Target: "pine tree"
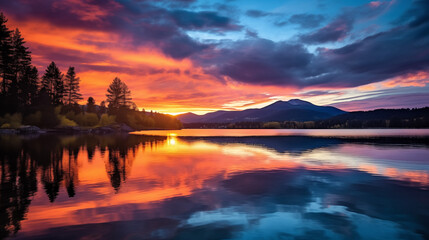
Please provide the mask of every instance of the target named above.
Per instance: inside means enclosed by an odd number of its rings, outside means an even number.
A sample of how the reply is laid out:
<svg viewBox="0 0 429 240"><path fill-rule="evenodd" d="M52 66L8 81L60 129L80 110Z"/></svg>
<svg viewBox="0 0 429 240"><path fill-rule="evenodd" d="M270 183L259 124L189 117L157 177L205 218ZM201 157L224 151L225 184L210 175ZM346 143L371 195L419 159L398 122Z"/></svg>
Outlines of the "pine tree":
<svg viewBox="0 0 429 240"><path fill-rule="evenodd" d="M42 78L42 87L49 95L51 99L51 103L56 105L58 104L62 104L63 100L64 93L65 91L63 81L63 75L58 68L54 62L52 62L47 68L43 77Z"/></svg>
<svg viewBox="0 0 429 240"><path fill-rule="evenodd" d="M128 108L131 104L131 93L126 84L116 77L109 86L106 96L107 96L107 101L109 104L109 108L114 108L126 107Z"/></svg>
<svg viewBox="0 0 429 240"><path fill-rule="evenodd" d="M69 68L64 80L65 94L65 104L67 105L71 105L76 103L80 100L83 99L81 94L80 93L80 88L79 83L80 79L77 77L75 72L74 67L69 67Z"/></svg>
<svg viewBox="0 0 429 240"><path fill-rule="evenodd" d="M60 77L55 79L54 84L54 89L55 89L53 97L53 104L58 105L62 105L64 102L65 88L63 78L63 74L61 74Z"/></svg>
<svg viewBox="0 0 429 240"><path fill-rule="evenodd" d="M12 62L12 46L11 31L7 28L6 24L8 20L6 18L1 12L0 15L0 72L2 80L2 85L1 89L3 94L6 94L13 75L11 66Z"/></svg>
<svg viewBox="0 0 429 240"><path fill-rule="evenodd" d="M95 113L96 111L95 101L93 97L89 97L87 101L86 110L86 112L91 113Z"/></svg>
<svg viewBox="0 0 429 240"><path fill-rule="evenodd" d="M98 114L101 115L105 113L106 113L106 108L105 101L101 101L100 104L100 105L99 109Z"/></svg>
<svg viewBox="0 0 429 240"><path fill-rule="evenodd" d="M31 80L27 78L34 78L34 76L30 76L27 74L31 74L32 69L31 66L31 53L28 49L28 47L24 46L25 42L21 35L20 31L17 28L12 35L12 53L13 51L11 69L12 77L8 91L10 96L17 104L21 106L28 104L30 100L28 97L30 95L25 96L28 90L32 88L32 86L26 86L26 84L31 84Z"/></svg>
<svg viewBox="0 0 429 240"><path fill-rule="evenodd" d="M131 95L131 91L129 90L127 85L123 82L122 83L122 96L123 94L122 102L122 106L125 107L130 108L132 105L131 99L132 101Z"/></svg>
<svg viewBox="0 0 429 240"><path fill-rule="evenodd" d="M20 81L18 82L18 86L20 90L19 95L18 93L20 103L27 105L33 104L38 92L38 80L39 80L37 67L32 66L27 66L23 74L20 78Z"/></svg>
<svg viewBox="0 0 429 240"><path fill-rule="evenodd" d="M12 60L12 73L13 77L12 82L11 84L13 88L17 88L18 82L28 67L30 66L31 62L31 53L28 49L28 47L24 46L25 42L21 35L19 29L16 29L14 33L12 35L12 49L13 53Z"/></svg>

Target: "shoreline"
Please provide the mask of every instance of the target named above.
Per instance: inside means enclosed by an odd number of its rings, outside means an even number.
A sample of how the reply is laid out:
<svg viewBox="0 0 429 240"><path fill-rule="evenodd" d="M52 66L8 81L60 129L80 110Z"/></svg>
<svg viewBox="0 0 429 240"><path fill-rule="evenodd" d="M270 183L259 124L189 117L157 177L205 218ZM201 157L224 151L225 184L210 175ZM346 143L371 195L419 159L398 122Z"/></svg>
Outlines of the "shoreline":
<svg viewBox="0 0 429 240"><path fill-rule="evenodd" d="M114 124L112 125L96 127L78 127L80 126L67 127L49 128L45 129L30 125L24 125L18 128L6 128L0 129L0 135L22 135L45 134L98 134L102 135L107 134L127 134L131 132L140 131L170 130L181 130L179 129L152 129L136 130L132 128L125 124Z"/></svg>

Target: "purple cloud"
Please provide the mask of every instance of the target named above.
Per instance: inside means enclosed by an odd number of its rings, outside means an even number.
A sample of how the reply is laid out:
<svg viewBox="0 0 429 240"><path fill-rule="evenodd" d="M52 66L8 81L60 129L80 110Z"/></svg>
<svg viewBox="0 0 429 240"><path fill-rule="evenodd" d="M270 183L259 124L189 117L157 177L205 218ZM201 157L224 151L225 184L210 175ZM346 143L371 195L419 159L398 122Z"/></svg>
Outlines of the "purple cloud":
<svg viewBox="0 0 429 240"><path fill-rule="evenodd" d="M377 4L370 3L362 6L351 8L345 8L342 13L331 22L325 26L313 32L306 34L300 35L300 40L308 44L321 44L323 43L339 41L347 37L353 28L355 23L359 19L365 19L372 18L382 13L390 4L389 2L377 2ZM295 21L306 18L297 16Z"/></svg>

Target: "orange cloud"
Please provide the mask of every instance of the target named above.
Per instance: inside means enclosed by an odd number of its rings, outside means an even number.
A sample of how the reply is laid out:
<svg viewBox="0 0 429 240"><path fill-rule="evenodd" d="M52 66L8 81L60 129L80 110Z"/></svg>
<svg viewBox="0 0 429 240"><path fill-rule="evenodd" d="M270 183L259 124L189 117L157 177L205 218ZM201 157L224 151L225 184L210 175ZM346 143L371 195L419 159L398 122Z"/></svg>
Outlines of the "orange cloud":
<svg viewBox="0 0 429 240"><path fill-rule="evenodd" d="M420 71L421 72L406 74L402 75L383 82L382 83L383 86L388 88L401 87L408 87L412 86L417 87L422 87L426 86L429 82L429 74L428 72Z"/></svg>

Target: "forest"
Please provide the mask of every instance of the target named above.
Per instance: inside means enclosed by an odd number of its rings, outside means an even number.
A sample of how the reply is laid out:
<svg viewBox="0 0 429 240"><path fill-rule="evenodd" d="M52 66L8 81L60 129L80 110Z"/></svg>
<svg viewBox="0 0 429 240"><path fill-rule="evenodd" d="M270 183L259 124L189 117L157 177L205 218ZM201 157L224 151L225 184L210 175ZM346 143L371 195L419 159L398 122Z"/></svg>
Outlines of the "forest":
<svg viewBox="0 0 429 240"><path fill-rule="evenodd" d="M106 99L101 101L97 104L93 97L88 98L85 105L79 104L83 99L80 90L80 80L76 73L75 68L70 66L64 76L54 61L49 64L40 78L38 69L32 63L31 53L19 29L11 30L7 27L7 18L0 12L0 77L1 81L0 92L0 128L9 128L14 129L26 125L36 126L42 128L59 128L76 127L91 128L107 126L118 124L125 124L134 130L153 129L178 129L182 127L180 122L173 116L150 111L140 110L132 101L131 92L125 82L118 78L113 79L106 92Z"/></svg>

